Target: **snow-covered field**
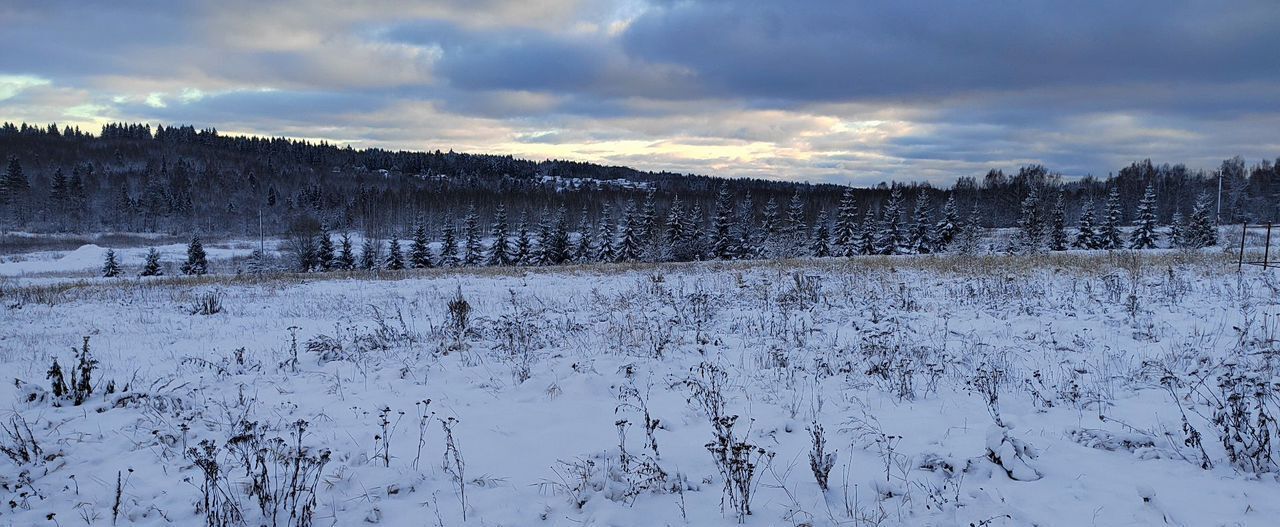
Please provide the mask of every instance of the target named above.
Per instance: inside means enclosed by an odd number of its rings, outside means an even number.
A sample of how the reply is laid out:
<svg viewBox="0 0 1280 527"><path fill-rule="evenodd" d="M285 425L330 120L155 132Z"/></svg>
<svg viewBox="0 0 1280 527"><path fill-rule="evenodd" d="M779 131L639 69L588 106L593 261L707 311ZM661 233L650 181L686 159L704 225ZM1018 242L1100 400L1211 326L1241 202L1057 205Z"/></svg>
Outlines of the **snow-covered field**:
<svg viewBox="0 0 1280 527"><path fill-rule="evenodd" d="M135 278L31 288L12 282L0 295L1 446L0 525L277 525L609 525L1009 525L1273 525L1280 516L1276 411L1280 276L1211 254L1121 253L1017 257L931 257L428 273L391 276ZM92 360L88 394L55 396L47 373L56 359L72 392L80 387L76 353L87 340ZM814 475L829 470L825 492Z"/></svg>

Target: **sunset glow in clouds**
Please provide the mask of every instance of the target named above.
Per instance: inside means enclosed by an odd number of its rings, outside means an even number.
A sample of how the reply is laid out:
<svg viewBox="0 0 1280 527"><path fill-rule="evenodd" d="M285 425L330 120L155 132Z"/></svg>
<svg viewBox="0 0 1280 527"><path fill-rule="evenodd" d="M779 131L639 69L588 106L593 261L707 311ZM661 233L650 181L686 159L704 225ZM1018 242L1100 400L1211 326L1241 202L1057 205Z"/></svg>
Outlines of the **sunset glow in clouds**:
<svg viewBox="0 0 1280 527"><path fill-rule="evenodd" d="M319 139L360 147L470 151L533 158L561 158L703 174L872 184L890 179L948 183L956 177L1038 161L1069 175L1102 174L1142 157L1208 169L1230 156L1274 159L1280 152L1280 5L1268 0L1217 3L1181 1L1085 2L762 2L574 1L570 0L397 2L78 2L17 0L0 6L0 120L79 125L93 130L109 120L181 123L239 133Z"/></svg>

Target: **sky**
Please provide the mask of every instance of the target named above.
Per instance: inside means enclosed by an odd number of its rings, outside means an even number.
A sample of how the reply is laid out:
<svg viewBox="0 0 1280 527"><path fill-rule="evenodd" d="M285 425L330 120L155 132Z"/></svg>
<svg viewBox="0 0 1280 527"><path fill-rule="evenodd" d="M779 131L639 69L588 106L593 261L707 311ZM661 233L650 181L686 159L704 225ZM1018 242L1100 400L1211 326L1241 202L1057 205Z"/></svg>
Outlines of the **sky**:
<svg viewBox="0 0 1280 527"><path fill-rule="evenodd" d="M1251 161L1280 157L1280 2L1273 0L889 1L447 0L419 2L307 0L139 1L7 0L0 4L0 121L71 124L96 131L103 122L175 123L217 128L220 132L315 139L362 147L508 154L531 159L566 159L708 175L871 185L890 180L950 184L956 178L1038 162L1068 176L1104 175L1143 158L1209 169L1238 154Z"/></svg>

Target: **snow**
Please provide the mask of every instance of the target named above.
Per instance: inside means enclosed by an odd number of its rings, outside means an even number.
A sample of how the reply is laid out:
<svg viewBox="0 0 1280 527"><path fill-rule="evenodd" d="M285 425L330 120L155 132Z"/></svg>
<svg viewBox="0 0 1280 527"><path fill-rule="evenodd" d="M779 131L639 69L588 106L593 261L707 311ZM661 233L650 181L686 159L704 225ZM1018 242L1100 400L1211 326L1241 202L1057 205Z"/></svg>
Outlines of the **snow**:
<svg viewBox="0 0 1280 527"><path fill-rule="evenodd" d="M206 439L225 445L242 421L258 422L273 437L287 437L290 422L308 421L304 444L333 451L317 488L316 525L732 525L739 522L722 497L723 480L707 448L714 431L686 384L706 362L727 372L726 411L737 416L736 437L774 454L756 467L749 525L907 525L1267 525L1280 515L1280 486L1273 471L1248 475L1230 466L1211 426L1191 412L1214 464L1208 471L1186 457L1179 407L1151 370L1155 364L1179 371L1234 355L1242 365L1278 349L1273 328L1280 306L1264 270L1238 275L1221 255L1162 253L1133 257L1094 253L1031 258L919 257L516 270L432 271L406 275L164 281L133 279L93 282L53 301L25 303L18 295L0 297L0 369L15 379L0 384L0 423L22 416L51 459L21 464L0 455L0 524L110 523L118 471L123 483L119 525L199 524L202 476L185 450ZM55 357L67 372L85 335L98 362L97 390L83 407L51 400L46 373ZM816 485L808 463L813 422L821 423L835 461L826 493ZM261 511L239 486L248 476L224 449L222 459L248 526L260 524ZM440 418L451 418L464 469L465 504L444 462L446 440ZM974 381L983 368L1000 368L998 425ZM634 387L655 419L659 456L647 450L643 413L634 399L619 400L621 387ZM459 292L472 309L463 330L451 324L448 304ZM208 316L190 314L190 306L206 294L218 295L225 310ZM102 249L89 245L55 260L99 265ZM647 488L638 467L647 460L663 469L667 484ZM629 471L621 468L618 421L623 419ZM108 378L129 391L103 394ZM387 436L378 423L383 408L390 408ZM375 436L391 437L386 461Z"/></svg>
<svg viewBox="0 0 1280 527"><path fill-rule="evenodd" d="M108 248L93 244L87 244L70 251L42 251L12 256L6 261L0 261L0 276L16 276L55 273L81 273L86 271L95 272L102 267ZM244 240L222 243L205 244L206 255L208 260L223 260L250 255L258 246L257 241ZM128 248L114 248L118 260L126 270L143 267L149 247L132 247ZM173 265L186 259L186 243L155 245L161 256L161 261ZM268 250L274 250L279 242L274 240L268 246Z"/></svg>

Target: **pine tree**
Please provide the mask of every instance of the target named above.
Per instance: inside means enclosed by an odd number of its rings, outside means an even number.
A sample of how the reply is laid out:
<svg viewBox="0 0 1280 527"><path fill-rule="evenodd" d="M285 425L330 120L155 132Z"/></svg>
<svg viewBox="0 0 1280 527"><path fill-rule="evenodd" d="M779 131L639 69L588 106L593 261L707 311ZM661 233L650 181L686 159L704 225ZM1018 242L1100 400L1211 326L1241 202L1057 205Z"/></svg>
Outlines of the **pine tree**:
<svg viewBox="0 0 1280 527"><path fill-rule="evenodd" d="M415 228L409 256L409 266L415 269L433 268L433 256L430 246L430 242L424 221L419 220Z"/></svg>
<svg viewBox="0 0 1280 527"><path fill-rule="evenodd" d="M929 198L926 189L922 188L918 191L911 229L908 236L908 244L911 251L917 254L929 254L933 248L933 241L931 237L932 220L929 216L930 210Z"/></svg>
<svg viewBox="0 0 1280 527"><path fill-rule="evenodd" d="M491 233L493 240L490 246L487 264L493 266L508 266L514 264L509 243L509 227L504 205L498 205L496 208Z"/></svg>
<svg viewBox="0 0 1280 527"><path fill-rule="evenodd" d="M686 219L689 226L690 232L686 243L691 259L698 260L704 260L708 254L707 235L705 228L706 222L701 204L695 204L690 214Z"/></svg>
<svg viewBox="0 0 1280 527"><path fill-rule="evenodd" d="M379 241L371 237L366 234L361 251L360 267L365 270L378 270L380 267L380 258Z"/></svg>
<svg viewBox="0 0 1280 527"><path fill-rule="evenodd" d="M593 261L596 253L595 244L593 238L594 230L589 216L589 212L584 204L580 216L578 228L578 235L574 249L572 260L576 263L587 263Z"/></svg>
<svg viewBox="0 0 1280 527"><path fill-rule="evenodd" d="M1094 229L1095 213L1095 207L1091 199L1082 206L1082 210L1079 222L1077 228L1077 234L1072 246L1081 249L1096 249L1096 234Z"/></svg>
<svg viewBox="0 0 1280 527"><path fill-rule="evenodd" d="M154 248L149 248L142 271L140 272L140 276L162 276L164 273L160 260L160 253Z"/></svg>
<svg viewBox="0 0 1280 527"><path fill-rule="evenodd" d="M715 259L726 260L733 258L735 245L733 236L735 228L733 214L733 206L732 199L727 180L721 184L716 198L712 221L710 248L710 256Z"/></svg>
<svg viewBox="0 0 1280 527"><path fill-rule="evenodd" d="M1194 205L1192 213L1185 230L1183 247L1190 248L1203 248L1217 245L1217 229L1213 221L1211 209L1211 200L1207 194L1201 193Z"/></svg>
<svg viewBox="0 0 1280 527"><path fill-rule="evenodd" d="M383 263L382 268L387 270L396 271L405 269L405 261L397 237L393 236L388 243L388 254Z"/></svg>
<svg viewBox="0 0 1280 527"><path fill-rule="evenodd" d="M657 259L661 261L686 261L693 258L687 242L692 238L692 228L688 223L683 210L683 205L677 195L668 209L668 214L665 224L663 240L663 247Z"/></svg>
<svg viewBox="0 0 1280 527"><path fill-rule="evenodd" d="M198 237L193 237L187 248L187 259L181 267L182 273L186 275L203 275L207 273L208 269L206 254Z"/></svg>
<svg viewBox="0 0 1280 527"><path fill-rule="evenodd" d="M775 198L771 197L766 203L762 211L759 237L754 256L758 258L774 258L780 253L779 237L781 229L781 222L779 218L779 207Z"/></svg>
<svg viewBox="0 0 1280 527"><path fill-rule="evenodd" d="M877 226L878 224L876 216L872 209L868 208L865 212L856 243L859 255L869 255L877 253L876 237L878 230Z"/></svg>
<svg viewBox="0 0 1280 527"><path fill-rule="evenodd" d="M519 225L517 229L517 233L515 246L514 261L517 265L534 265L537 263L527 222L527 213L522 213Z"/></svg>
<svg viewBox="0 0 1280 527"><path fill-rule="evenodd" d="M934 226L932 236L933 246L934 252L945 252L955 239L959 231L960 227L957 205L955 199L955 193L951 192L944 204L942 212L942 216Z"/></svg>
<svg viewBox="0 0 1280 527"><path fill-rule="evenodd" d="M467 214L464 220L464 250L463 263L468 266L473 266L481 264L483 259L483 250L478 214L474 205L470 205L468 209Z"/></svg>
<svg viewBox="0 0 1280 527"><path fill-rule="evenodd" d="M1050 216L1049 249L1052 251L1065 251L1068 247L1068 237L1066 232L1065 219L1065 213L1062 192L1059 190L1056 194L1055 202L1051 211Z"/></svg>
<svg viewBox="0 0 1280 527"><path fill-rule="evenodd" d="M326 228L320 233L317 246L316 259L319 268L324 271L329 271L334 269L335 265L335 248L330 234Z"/></svg>
<svg viewBox="0 0 1280 527"><path fill-rule="evenodd" d="M644 244L642 236L643 226L642 213L636 209L634 200L632 200L624 211L625 221L618 251L618 261L637 261L642 255Z"/></svg>
<svg viewBox="0 0 1280 527"><path fill-rule="evenodd" d="M788 258L805 256L810 247L809 232L805 218L805 200L797 191L790 200L781 228L782 256Z"/></svg>
<svg viewBox="0 0 1280 527"><path fill-rule="evenodd" d="M561 204L557 210L554 223L549 230L549 236L546 240L546 244L543 248L543 265L560 265L569 261L571 257L571 244L569 230L569 215L565 205Z"/></svg>
<svg viewBox="0 0 1280 527"><path fill-rule="evenodd" d="M838 256L850 257L859 253L858 244L859 227L857 207L853 189L849 187L844 190L838 207L834 233L835 237L832 252Z"/></svg>
<svg viewBox="0 0 1280 527"><path fill-rule="evenodd" d="M121 275L122 271L116 257L114 250L109 248L106 252L103 266L102 267L102 276L106 278L113 278Z"/></svg>
<svg viewBox="0 0 1280 527"><path fill-rule="evenodd" d="M1038 190L1033 186L1021 203L1020 217L1018 227L1018 236L1014 249L1019 252L1037 252L1043 248L1043 233L1044 227L1040 212L1040 201Z"/></svg>
<svg viewBox="0 0 1280 527"><path fill-rule="evenodd" d="M641 211L639 235L644 249L648 249L658 238L658 218L656 206L656 190L650 189L647 193Z"/></svg>
<svg viewBox="0 0 1280 527"><path fill-rule="evenodd" d="M755 212L754 201L750 193L747 193L737 205L734 219L735 227L733 237L732 258L752 258L757 257L761 250L759 240L760 236L755 221Z"/></svg>
<svg viewBox="0 0 1280 527"><path fill-rule="evenodd" d="M439 265L442 267L456 267L461 265L462 261L459 255L459 247L456 229L451 219L446 217L442 229L442 236L441 253L439 259ZM510 256L504 256L508 263L503 265L510 265Z"/></svg>
<svg viewBox="0 0 1280 527"><path fill-rule="evenodd" d="M617 259L617 253L615 248L616 238L616 226L612 218L611 211L611 207L606 204L601 211L599 222L600 226L600 230L598 244L598 250L595 256L597 261L606 263L616 261Z"/></svg>
<svg viewBox="0 0 1280 527"><path fill-rule="evenodd" d="M1118 187L1113 186L1108 196L1106 204L1106 215L1097 233L1097 248L1110 250L1122 248L1122 242L1120 228L1122 214Z"/></svg>
<svg viewBox="0 0 1280 527"><path fill-rule="evenodd" d="M336 260L336 266L338 270L349 271L354 270L356 266L356 258L353 247L353 244L349 234L344 232L340 238L339 251Z"/></svg>
<svg viewBox="0 0 1280 527"><path fill-rule="evenodd" d="M1185 220L1181 212L1175 212L1172 217L1168 232L1168 238L1170 243L1170 247L1183 247L1185 240Z"/></svg>
<svg viewBox="0 0 1280 527"><path fill-rule="evenodd" d="M1136 250L1155 248L1157 244L1157 234L1158 221L1156 213L1156 196L1154 182L1147 185L1143 197L1135 210L1136 228L1131 232L1129 247Z"/></svg>
<svg viewBox="0 0 1280 527"><path fill-rule="evenodd" d="M903 197L901 187L893 187L888 200L883 208L880 228L876 236L875 242L876 252L883 255L901 254L903 242L900 223Z"/></svg>
<svg viewBox="0 0 1280 527"><path fill-rule="evenodd" d="M822 210L819 214L817 223L811 240L810 249L810 255L821 258L832 256L830 240L830 233L828 227L827 210Z"/></svg>

